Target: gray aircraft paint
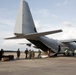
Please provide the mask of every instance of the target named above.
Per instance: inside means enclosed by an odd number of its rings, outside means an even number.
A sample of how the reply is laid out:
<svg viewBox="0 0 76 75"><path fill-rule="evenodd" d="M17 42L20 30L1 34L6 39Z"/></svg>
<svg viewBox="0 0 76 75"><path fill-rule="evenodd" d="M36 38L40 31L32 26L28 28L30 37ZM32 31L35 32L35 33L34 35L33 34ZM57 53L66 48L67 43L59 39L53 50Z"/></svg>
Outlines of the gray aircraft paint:
<svg viewBox="0 0 76 75"><path fill-rule="evenodd" d="M58 52L58 46L63 44L57 40L48 38L49 37L42 36L38 38L41 38L39 40L44 44L55 52Z"/></svg>
<svg viewBox="0 0 76 75"><path fill-rule="evenodd" d="M36 31L35 25L30 11L30 9L27 2L25 0L22 0L20 4L19 11L18 11L18 17L17 16L16 27L15 27L15 31L14 34L24 34L24 35L32 34L32 33L38 33ZM52 49L53 52L57 52L58 51L58 47L60 45L60 42L57 41L57 40L54 40L54 39L49 39L48 37L45 37L45 36L35 37L35 38L32 38L34 35L33 34L31 38L27 38L31 42L34 44L37 45L34 43L35 42L35 39L38 40L38 42L41 42L41 44L43 44L48 47L48 49ZM33 39L31 40L31 38ZM37 34L38 35L38 34ZM40 34L39 34L40 35ZM36 35L35 35L36 36ZM33 40L33 41L32 40ZM37 42L36 42L37 43ZM44 47L45 48L45 47ZM46 51L47 51L47 50Z"/></svg>
<svg viewBox="0 0 76 75"><path fill-rule="evenodd" d="M16 25L15 30L14 34L15 33L22 34L26 34L24 35L32 33L36 33L35 25L31 14L30 9L27 2L24 0L22 0L19 7L18 15L16 23L15 27Z"/></svg>
<svg viewBox="0 0 76 75"><path fill-rule="evenodd" d="M69 46L69 50L73 51L73 53L76 48L76 43L74 42L67 42L69 43L64 43L68 48Z"/></svg>

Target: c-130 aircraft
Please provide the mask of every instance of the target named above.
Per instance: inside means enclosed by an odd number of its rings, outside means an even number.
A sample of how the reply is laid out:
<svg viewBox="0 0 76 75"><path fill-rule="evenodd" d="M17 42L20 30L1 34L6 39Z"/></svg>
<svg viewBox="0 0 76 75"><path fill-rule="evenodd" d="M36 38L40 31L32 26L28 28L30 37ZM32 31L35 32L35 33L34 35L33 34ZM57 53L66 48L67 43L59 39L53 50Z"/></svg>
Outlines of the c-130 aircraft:
<svg viewBox="0 0 76 75"><path fill-rule="evenodd" d="M32 17L28 3L24 0L21 0L21 2L19 8L18 15L17 19L14 33L15 37L5 38L6 39L20 39L25 38L33 44L38 48L39 48L44 51L45 51L45 52L49 50L55 53L55 56L60 50L60 45L63 45L63 42L59 41L60 40L51 39L45 36L45 35L52 34L60 32L62 32L62 30L61 29L52 31L38 33L37 31Z"/></svg>

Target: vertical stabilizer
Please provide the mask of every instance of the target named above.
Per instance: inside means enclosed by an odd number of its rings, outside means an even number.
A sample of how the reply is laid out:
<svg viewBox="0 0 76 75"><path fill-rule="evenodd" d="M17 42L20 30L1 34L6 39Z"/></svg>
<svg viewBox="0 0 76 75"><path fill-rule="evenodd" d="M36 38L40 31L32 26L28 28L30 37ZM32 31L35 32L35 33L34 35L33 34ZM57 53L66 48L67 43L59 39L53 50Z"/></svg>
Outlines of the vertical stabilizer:
<svg viewBox="0 0 76 75"><path fill-rule="evenodd" d="M27 34L36 33L36 29L34 23L30 10L30 9L27 2L25 0L21 0L20 6L19 7L17 19L15 28L15 32L13 33L18 34L25 34L26 35Z"/></svg>

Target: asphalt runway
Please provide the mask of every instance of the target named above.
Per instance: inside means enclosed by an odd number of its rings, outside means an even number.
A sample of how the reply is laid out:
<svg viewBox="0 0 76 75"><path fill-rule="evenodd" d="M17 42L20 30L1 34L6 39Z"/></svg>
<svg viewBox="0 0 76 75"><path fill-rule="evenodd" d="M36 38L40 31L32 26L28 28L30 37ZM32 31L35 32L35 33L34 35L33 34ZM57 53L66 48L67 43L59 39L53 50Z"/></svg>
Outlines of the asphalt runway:
<svg viewBox="0 0 76 75"><path fill-rule="evenodd" d="M12 61L1 62L0 60L0 75L76 75L76 58L74 57L55 57L57 58L52 58L38 59L30 59L32 60L26 59L28 60L21 58L20 60L16 60L16 59Z"/></svg>

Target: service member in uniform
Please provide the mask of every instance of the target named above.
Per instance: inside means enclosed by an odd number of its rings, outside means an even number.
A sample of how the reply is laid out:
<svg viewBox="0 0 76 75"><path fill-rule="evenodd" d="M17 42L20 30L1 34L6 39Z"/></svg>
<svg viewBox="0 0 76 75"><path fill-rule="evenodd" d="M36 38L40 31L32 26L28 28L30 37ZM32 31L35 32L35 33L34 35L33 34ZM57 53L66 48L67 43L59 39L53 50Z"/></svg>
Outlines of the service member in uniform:
<svg viewBox="0 0 76 75"><path fill-rule="evenodd" d="M26 57L25 55L26 60L28 57L27 58L29 51L28 53L28 49L26 47L25 53Z"/></svg>
<svg viewBox="0 0 76 75"><path fill-rule="evenodd" d="M18 48L17 53L17 57L19 60L20 54L20 50Z"/></svg>

